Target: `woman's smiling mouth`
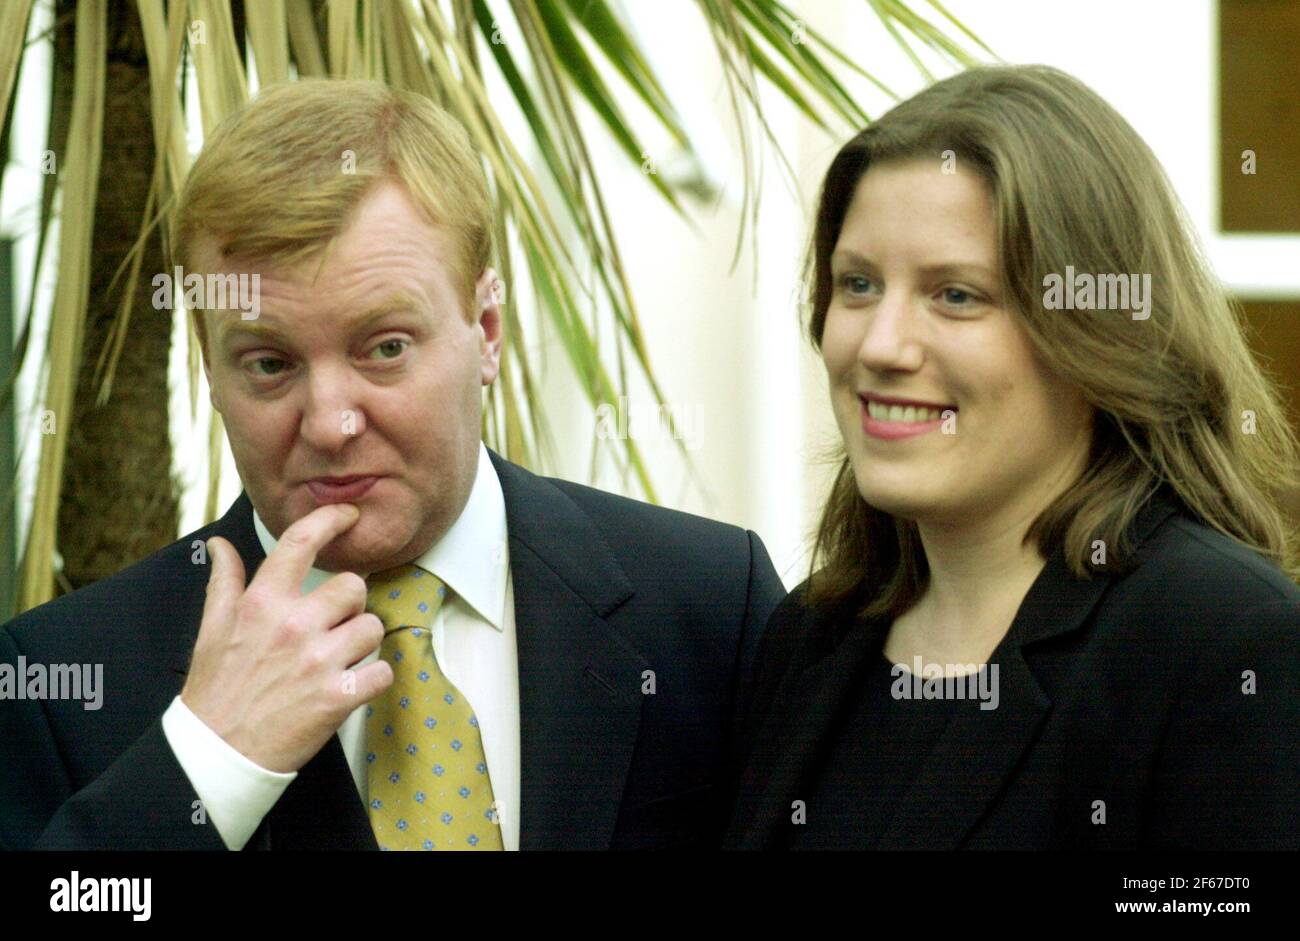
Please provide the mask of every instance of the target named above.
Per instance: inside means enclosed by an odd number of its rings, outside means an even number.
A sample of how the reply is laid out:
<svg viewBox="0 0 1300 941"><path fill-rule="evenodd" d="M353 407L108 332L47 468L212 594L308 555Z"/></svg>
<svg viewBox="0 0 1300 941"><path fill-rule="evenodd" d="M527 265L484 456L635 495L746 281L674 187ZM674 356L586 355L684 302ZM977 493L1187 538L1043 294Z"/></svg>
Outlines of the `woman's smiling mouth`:
<svg viewBox="0 0 1300 941"><path fill-rule="evenodd" d="M863 431L869 436L885 440L908 438L927 433L941 427L949 417L956 414L956 406L863 393L859 393Z"/></svg>

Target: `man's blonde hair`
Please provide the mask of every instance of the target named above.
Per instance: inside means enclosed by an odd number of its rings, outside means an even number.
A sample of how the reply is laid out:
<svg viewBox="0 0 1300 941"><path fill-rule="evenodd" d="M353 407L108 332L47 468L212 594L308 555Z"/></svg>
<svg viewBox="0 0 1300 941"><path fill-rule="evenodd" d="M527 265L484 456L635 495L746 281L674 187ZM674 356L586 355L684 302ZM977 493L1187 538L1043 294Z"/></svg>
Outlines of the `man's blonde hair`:
<svg viewBox="0 0 1300 941"><path fill-rule="evenodd" d="M473 317L474 285L489 262L493 221L487 181L467 132L451 115L423 96L364 80L306 79L269 87L213 131L185 180L173 218L170 244L173 263L190 272L198 239L211 238L222 258L255 260L270 266L292 266L318 254L345 230L357 205L379 181L400 181L429 221L448 230L455 247L448 264L467 317ZM207 343L201 316L195 319L201 342Z"/></svg>

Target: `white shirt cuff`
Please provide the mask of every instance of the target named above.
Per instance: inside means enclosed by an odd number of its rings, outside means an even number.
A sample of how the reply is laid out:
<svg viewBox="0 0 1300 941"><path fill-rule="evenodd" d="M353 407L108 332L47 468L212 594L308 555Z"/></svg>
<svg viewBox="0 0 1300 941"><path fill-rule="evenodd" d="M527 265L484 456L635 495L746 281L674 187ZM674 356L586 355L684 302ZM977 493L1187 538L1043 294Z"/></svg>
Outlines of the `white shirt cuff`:
<svg viewBox="0 0 1300 941"><path fill-rule="evenodd" d="M279 773L262 768L226 742L198 718L177 695L162 717L163 731L178 761L198 795L206 814L229 849L241 850L288 786L297 777L297 772Z"/></svg>

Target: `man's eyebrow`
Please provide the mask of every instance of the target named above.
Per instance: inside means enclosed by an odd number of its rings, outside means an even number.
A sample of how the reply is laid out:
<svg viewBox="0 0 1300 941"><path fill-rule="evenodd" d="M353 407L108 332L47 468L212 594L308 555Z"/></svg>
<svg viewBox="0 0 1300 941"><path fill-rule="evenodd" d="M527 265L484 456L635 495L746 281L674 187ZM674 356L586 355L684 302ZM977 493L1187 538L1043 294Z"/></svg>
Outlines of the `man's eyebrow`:
<svg viewBox="0 0 1300 941"><path fill-rule="evenodd" d="M923 266L920 270L923 274L933 276L952 276L968 273L975 273L991 279L996 279L996 273L985 265L973 262L953 262ZM842 264L866 267L878 267L874 262L859 253L849 250L842 249L834 251L831 262L838 262Z"/></svg>
<svg viewBox="0 0 1300 941"><path fill-rule="evenodd" d="M367 308L364 312L345 324L345 329L352 333L359 333L372 326L374 322L392 314L419 311L427 307L426 303L408 292L394 292ZM288 339L288 334L276 324L276 318L270 314L263 314L258 320L233 319L229 328L222 333L222 342L227 343L240 337L282 342Z"/></svg>

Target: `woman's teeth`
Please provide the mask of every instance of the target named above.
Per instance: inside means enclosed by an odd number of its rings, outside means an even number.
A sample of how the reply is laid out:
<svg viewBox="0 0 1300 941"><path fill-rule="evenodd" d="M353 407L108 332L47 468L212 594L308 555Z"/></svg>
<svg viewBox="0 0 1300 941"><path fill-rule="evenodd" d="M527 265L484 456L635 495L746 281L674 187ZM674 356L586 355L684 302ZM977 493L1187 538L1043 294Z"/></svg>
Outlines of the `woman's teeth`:
<svg viewBox="0 0 1300 941"><path fill-rule="evenodd" d="M941 410L911 406L888 405L868 400L867 407L870 417L882 421L893 422L914 423L936 421L942 418Z"/></svg>

